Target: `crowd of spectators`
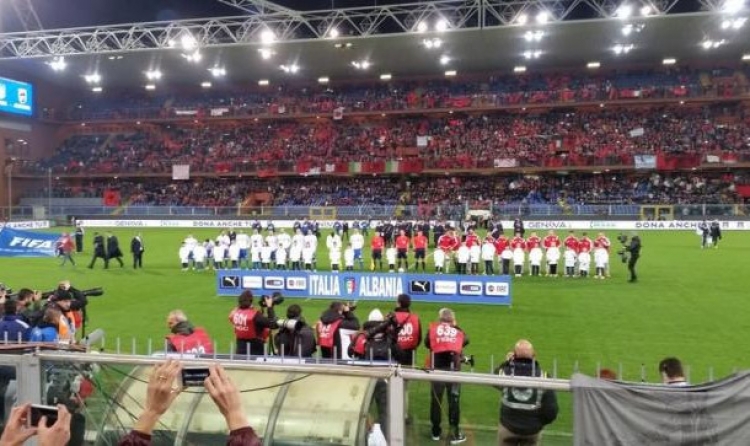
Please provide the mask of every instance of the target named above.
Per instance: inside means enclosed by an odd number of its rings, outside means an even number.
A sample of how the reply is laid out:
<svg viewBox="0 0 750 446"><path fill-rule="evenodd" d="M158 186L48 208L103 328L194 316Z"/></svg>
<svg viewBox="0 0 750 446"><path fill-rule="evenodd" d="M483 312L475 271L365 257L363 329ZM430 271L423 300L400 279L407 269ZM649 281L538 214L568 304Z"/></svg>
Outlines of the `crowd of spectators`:
<svg viewBox="0 0 750 446"><path fill-rule="evenodd" d="M339 206L406 205L419 206L426 214L438 206L461 206L469 204L473 207L510 204L531 205L549 204L563 206L590 204L694 204L699 203L728 204L741 203L743 199L736 193L735 185L746 180L736 174L669 174L581 173L566 175L550 174L528 175L425 177L405 179L396 177L378 178L303 178L275 179L266 181L242 179L202 179L178 182L153 179L139 181L93 181L75 188L55 188L52 195L67 197L90 191L117 191L123 204L130 206L195 206L220 207L253 206L247 203L248 197L258 193L269 194L268 206Z"/></svg>
<svg viewBox="0 0 750 446"><path fill-rule="evenodd" d="M106 96L98 96L77 104L67 111L65 118L76 120L161 118L184 117L330 114L339 109L345 112L376 112L421 109L501 107L510 105L566 102L575 103L598 101L696 97L701 96L723 97L736 96L747 91L746 81L734 74L745 68L704 70L681 67L673 67L660 70L635 70L597 74L589 73L561 73L473 76L449 79L331 85L283 85L265 88L253 87L198 92L184 91L157 94L135 93L131 91L115 92Z"/></svg>
<svg viewBox="0 0 750 446"><path fill-rule="evenodd" d="M684 163L673 168L697 167L710 155L740 161L747 157L750 140L750 114L744 106L715 104L701 108L676 105L656 108L605 108L589 111L570 109L525 114L495 113L471 114L457 113L440 117L423 117L334 120L284 120L248 123L234 127L181 127L171 126L154 127L148 132L138 131L128 134L73 136L52 157L20 166L24 173L45 173L50 169L56 174L97 173L171 173L173 165L190 164L192 172L217 173L256 173L261 176L272 176L280 172L380 173L376 171L350 170L350 163L383 163L396 160L418 165L417 174L424 169L444 170L536 166L554 167L595 165L602 166L634 165L636 155L670 156Z"/></svg>

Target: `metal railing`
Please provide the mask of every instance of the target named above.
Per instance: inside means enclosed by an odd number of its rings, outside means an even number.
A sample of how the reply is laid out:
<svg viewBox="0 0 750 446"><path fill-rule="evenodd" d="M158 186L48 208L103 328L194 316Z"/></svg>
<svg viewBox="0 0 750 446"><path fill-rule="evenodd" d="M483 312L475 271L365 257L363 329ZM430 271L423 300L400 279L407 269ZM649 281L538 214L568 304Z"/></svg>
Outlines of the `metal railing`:
<svg viewBox="0 0 750 446"><path fill-rule="evenodd" d="M521 216L525 218L552 219L601 218L624 219L639 219L660 220L666 217L642 213L643 206L657 206L671 209L671 219L692 219L704 217L744 217L750 215L750 204L624 204L620 203L602 204L528 204L524 203L502 204L489 202L428 205L375 205L343 206L308 206L286 205L255 207L153 206L127 205L119 207L105 206L92 206L56 205L52 198L52 205L21 205L12 207L12 220L21 220L52 218L65 220L78 216L96 216L127 219L156 217L173 219L236 218L256 218L260 220L274 219L355 220L400 218L405 219L429 219L461 220L474 213L488 212L498 216ZM0 208L2 215L9 217L8 208Z"/></svg>

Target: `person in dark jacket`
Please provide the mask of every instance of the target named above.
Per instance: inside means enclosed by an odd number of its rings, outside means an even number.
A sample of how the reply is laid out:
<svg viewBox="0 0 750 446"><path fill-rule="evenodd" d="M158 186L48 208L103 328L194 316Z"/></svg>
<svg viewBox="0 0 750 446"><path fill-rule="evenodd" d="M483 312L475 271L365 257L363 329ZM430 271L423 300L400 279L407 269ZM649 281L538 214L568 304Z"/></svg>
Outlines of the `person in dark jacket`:
<svg viewBox="0 0 750 446"><path fill-rule="evenodd" d="M83 252L83 248L85 231L79 222L76 222L75 237L76 252L79 253Z"/></svg>
<svg viewBox="0 0 750 446"><path fill-rule="evenodd" d="M131 241L131 246L130 250L133 256L133 269L143 268L142 263L143 254L145 250L142 238L139 232Z"/></svg>
<svg viewBox="0 0 750 446"><path fill-rule="evenodd" d="M109 259L107 253L107 247L105 244L105 240L103 236L95 231L93 241L93 254L92 259L88 267L92 269L97 259L100 258L104 261L105 269L107 269L109 264Z"/></svg>
<svg viewBox="0 0 750 446"><path fill-rule="evenodd" d="M17 313L21 316L22 320L32 327L38 324L42 319L44 311L41 292L32 290L27 288L23 288L18 291L16 299L17 303Z"/></svg>
<svg viewBox="0 0 750 446"><path fill-rule="evenodd" d="M340 329L354 330L358 330L360 327L359 321L354 314L353 310L349 305L338 301L333 301L330 306L321 316L316 326L318 337L318 343L320 347L322 357L330 359L335 357L339 359L343 357Z"/></svg>
<svg viewBox="0 0 750 446"><path fill-rule="evenodd" d="M122 260L123 254L119 246L119 241L117 237L112 233L108 233L106 240L106 246L107 256L109 260L114 259L120 264L121 268L125 266ZM108 268L107 264L104 268Z"/></svg>
<svg viewBox="0 0 750 446"><path fill-rule="evenodd" d="M350 357L367 361L390 361L400 355L396 341L396 331L395 318L392 314L387 321L379 309L373 309L368 316L368 321L363 324L362 329L352 340L348 352ZM378 422L386 436L388 435L387 396L387 385L385 380L380 379L376 382L373 394L373 401L378 411Z"/></svg>
<svg viewBox="0 0 750 446"><path fill-rule="evenodd" d="M558 414L558 405L555 392L546 390L514 387L515 388L499 388L502 392L502 403L500 411L500 423L498 433L498 445L536 445L540 443L543 428L554 421ZM522 339L515 344L514 350L507 355L506 360L496 369L496 373L503 376L545 377L542 368L536 360L533 346L528 340Z"/></svg>
<svg viewBox="0 0 750 446"><path fill-rule="evenodd" d="M169 408L181 391L174 391L182 367L180 363L171 359L164 363L156 366L150 376L143 411L137 419L132 431L119 441L118 446L147 446L151 444L152 434L160 418ZM229 434L226 446L261 446L262 442L248 422L242 408L242 398L231 378L220 364L209 366L209 376L205 381L204 387L216 405L220 413L224 416Z"/></svg>
<svg viewBox="0 0 750 446"><path fill-rule="evenodd" d="M4 315L0 324L0 342L7 343L18 343L28 341L30 333L30 325L23 320L21 316L17 314L18 304L16 300L8 299L4 304Z"/></svg>
<svg viewBox="0 0 750 446"><path fill-rule="evenodd" d="M302 309L298 304L288 306L286 314L287 324L280 327L278 332L273 339L277 354L285 356L308 357L312 357L317 350L317 345L314 332L302 316ZM295 323L290 323L287 321L298 321Z"/></svg>

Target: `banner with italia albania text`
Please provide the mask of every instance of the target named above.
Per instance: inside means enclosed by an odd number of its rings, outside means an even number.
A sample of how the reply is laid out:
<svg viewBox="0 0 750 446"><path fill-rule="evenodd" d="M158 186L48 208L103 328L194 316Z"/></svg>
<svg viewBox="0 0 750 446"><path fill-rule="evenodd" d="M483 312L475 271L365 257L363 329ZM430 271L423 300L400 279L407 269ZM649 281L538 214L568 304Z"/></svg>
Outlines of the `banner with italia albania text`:
<svg viewBox="0 0 750 446"><path fill-rule="evenodd" d="M57 234L34 232L14 229L8 226L4 226L0 231L0 257L54 257L56 254L56 243L59 237Z"/></svg>
<svg viewBox="0 0 750 446"><path fill-rule="evenodd" d="M242 291L250 289L255 295L269 295L275 292L279 292L286 297L293 297L349 301L363 300L393 302L398 295L404 293L410 295L413 301L454 304L458 303L500 305L511 306L511 281L509 276L485 276L396 273L364 273L343 271L339 273L277 270L265 271L231 269L217 271L217 294L225 296L238 296Z"/></svg>

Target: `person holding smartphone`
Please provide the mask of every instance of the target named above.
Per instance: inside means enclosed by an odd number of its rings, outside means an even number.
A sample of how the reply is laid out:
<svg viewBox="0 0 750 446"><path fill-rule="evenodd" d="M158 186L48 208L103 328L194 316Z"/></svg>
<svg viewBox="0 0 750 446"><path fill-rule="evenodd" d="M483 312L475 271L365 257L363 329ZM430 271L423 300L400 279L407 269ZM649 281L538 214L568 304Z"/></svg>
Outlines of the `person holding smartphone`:
<svg viewBox="0 0 750 446"><path fill-rule="evenodd" d="M46 415L36 418L32 412L36 409L28 403L23 405L15 407L11 412L0 439L0 446L21 446L30 438L37 436L37 445L42 446L66 446L70 438L70 426L71 416L64 405L57 405L56 421L48 426L48 422L53 418ZM32 418L39 423L34 425Z"/></svg>

